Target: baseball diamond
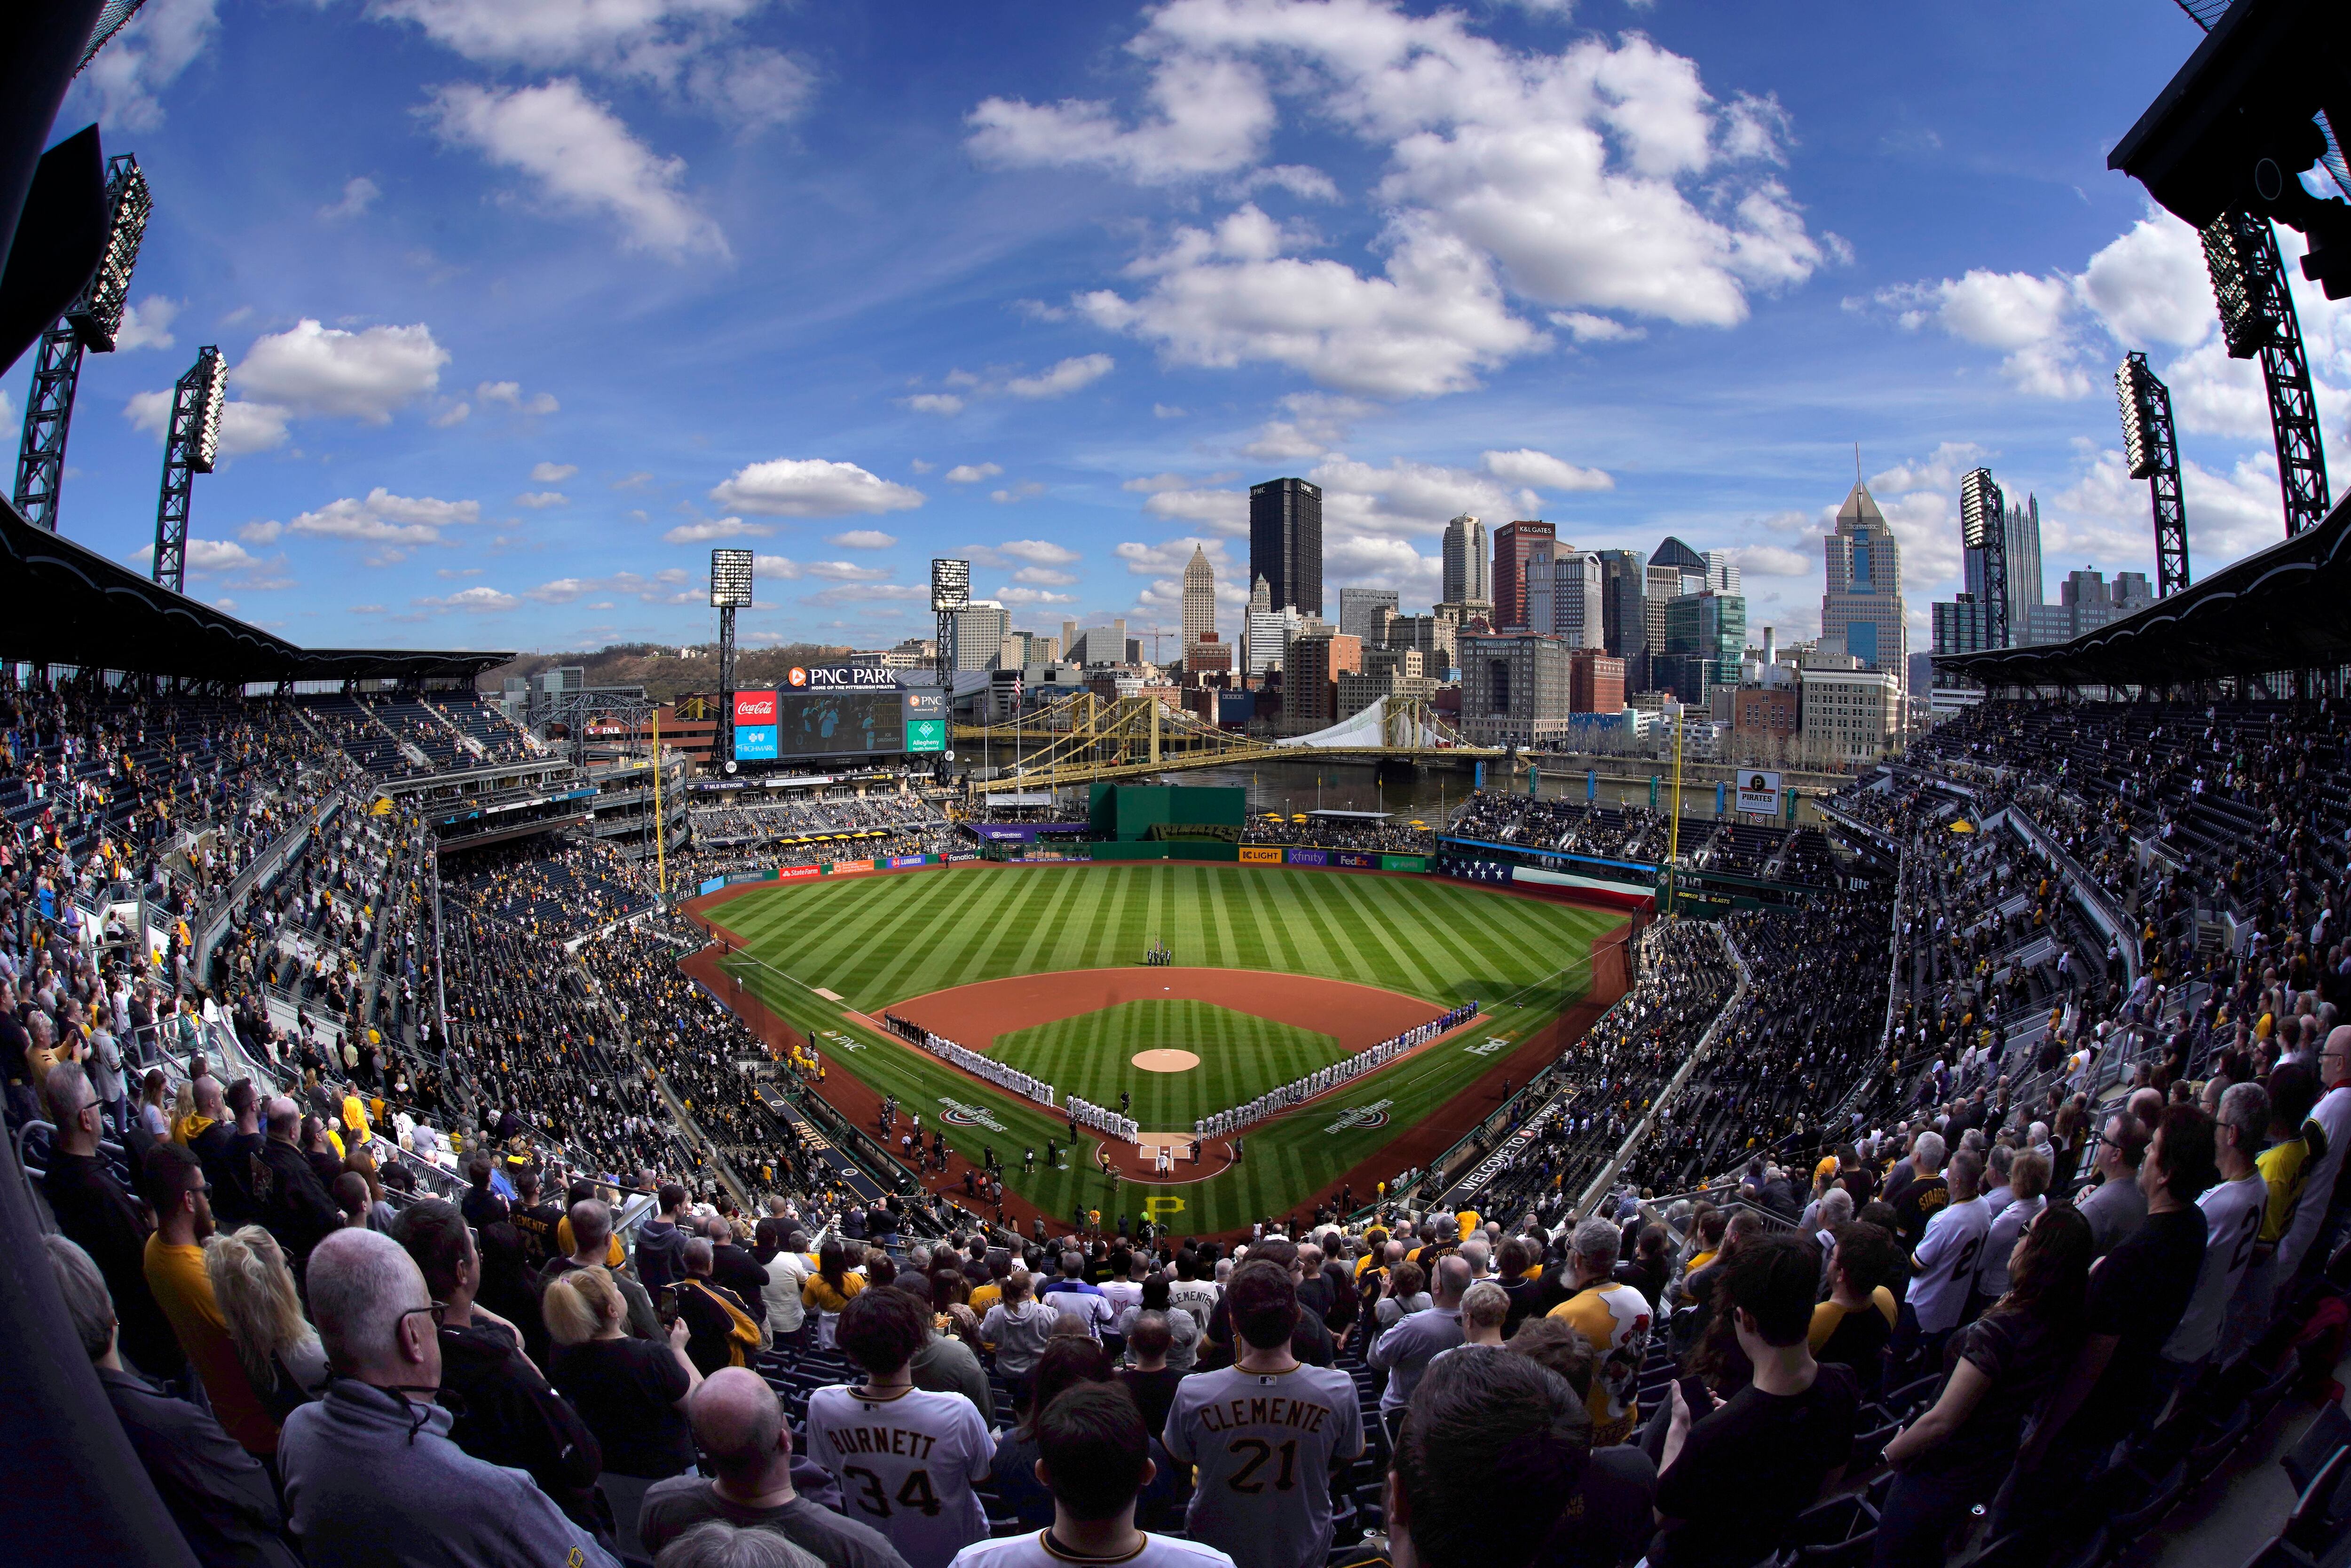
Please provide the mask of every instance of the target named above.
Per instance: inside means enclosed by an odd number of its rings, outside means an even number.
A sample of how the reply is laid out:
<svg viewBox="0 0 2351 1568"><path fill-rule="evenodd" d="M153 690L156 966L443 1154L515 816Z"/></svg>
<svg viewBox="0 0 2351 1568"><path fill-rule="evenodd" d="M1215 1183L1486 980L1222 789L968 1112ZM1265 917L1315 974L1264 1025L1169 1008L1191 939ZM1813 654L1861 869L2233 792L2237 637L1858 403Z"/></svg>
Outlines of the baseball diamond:
<svg viewBox="0 0 2351 1568"><path fill-rule="evenodd" d="M992 1149L1005 1170L1008 1208L1062 1224L1081 1207L1100 1208L1107 1224L1148 1214L1185 1233L1225 1234L1352 1186L1357 1196L1447 1147L1499 1103L1499 1082L1552 1056L1622 985L1613 962L1594 987L1593 946L1617 939L1621 915L1425 877L1165 862L1128 865L975 866L732 888L698 906L719 942L686 966L776 1047L818 1030L827 1071L819 1092L871 1130L883 1098L930 1112L954 1154L941 1187L961 1198L963 1172ZM1379 1069L1243 1130L1240 1158L1221 1137L1160 1176L1152 1133L1190 1128L1197 1116L1241 1103L1474 1000L1481 1015ZM1084 1128L1073 1150L1065 1113L987 1083L881 1026L885 1010L1089 1102L1116 1110L1124 1092L1149 1149ZM1135 1066L1138 1052L1173 1049L1198 1055L1199 1067L1172 1073ZM1141 962L1155 938L1169 950L1169 967Z"/></svg>

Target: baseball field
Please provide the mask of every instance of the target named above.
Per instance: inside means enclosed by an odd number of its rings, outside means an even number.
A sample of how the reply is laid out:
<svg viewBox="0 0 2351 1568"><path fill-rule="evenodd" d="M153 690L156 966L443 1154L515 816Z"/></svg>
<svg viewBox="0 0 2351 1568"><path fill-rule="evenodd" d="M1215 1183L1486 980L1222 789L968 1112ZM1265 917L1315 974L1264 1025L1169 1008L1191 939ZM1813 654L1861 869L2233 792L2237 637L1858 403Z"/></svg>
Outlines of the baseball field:
<svg viewBox="0 0 2351 1568"><path fill-rule="evenodd" d="M686 965L773 1045L814 1035L826 1064L823 1096L872 1132L883 1096L946 1134L954 1157L941 1186L960 1197L964 1168L993 1155L1006 1172L1008 1218L1066 1228L1081 1209L1099 1208L1106 1225L1145 1215L1185 1234L1228 1234L1267 1216L1298 1214L1345 1186L1369 1202L1376 1182L1437 1155L1500 1104L1504 1078L1521 1082L1617 993L1616 965L1593 956L1622 937L1622 915L1428 877L1273 867L1155 862L1058 866L969 865L745 885L694 905L720 944ZM1196 1118L1232 1107L1474 1000L1481 1015L1377 1070L1246 1130L1240 1160L1218 1138L1162 1176L1151 1153L1084 1129L1074 1150L1063 1114L952 1066L880 1026L887 1010L1072 1094L1128 1113L1145 1133L1189 1135ZM1155 943L1171 955L1165 967L1141 963ZM1119 1168L1107 1179L1095 1160L1101 1148Z"/></svg>

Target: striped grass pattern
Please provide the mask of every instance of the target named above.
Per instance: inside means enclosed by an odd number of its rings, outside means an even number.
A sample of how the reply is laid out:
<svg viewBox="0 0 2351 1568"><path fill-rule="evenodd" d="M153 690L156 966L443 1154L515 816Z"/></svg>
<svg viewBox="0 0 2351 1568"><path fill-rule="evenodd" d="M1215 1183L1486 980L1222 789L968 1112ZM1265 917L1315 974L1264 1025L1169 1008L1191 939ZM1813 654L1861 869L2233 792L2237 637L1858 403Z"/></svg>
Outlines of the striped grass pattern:
<svg viewBox="0 0 2351 1568"><path fill-rule="evenodd" d="M1520 1042L1584 995L1592 942L1622 920L1607 912L1520 898L1437 879L1160 862L1137 865L967 867L780 885L735 898L712 912L743 950L726 966L746 992L817 1040L831 1071L847 1071L936 1124L943 1101L979 1109L997 1127L946 1125L950 1144L973 1159L991 1146L1011 1170L1008 1182L1045 1213L1068 1219L1079 1207L1099 1207L1109 1224L1155 1199L1157 1218L1180 1233L1227 1232L1270 1215L1284 1215L1406 1128L1424 1124L1458 1137L1492 1107L1443 1108L1489 1067L1486 1041ZM851 1022L845 1009L873 1013L910 997L1005 976L1135 964L1155 936L1174 950L1175 963L1309 974L1384 987L1447 1007L1476 998L1488 1012L1467 1034L1373 1074L1314 1106L1253 1127L1243 1164L1204 1181L1167 1189L1103 1179L1082 1160L1050 1172L1040 1163L1046 1138L1067 1141L1067 1124L1051 1112L974 1082L907 1043ZM1327 1131L1340 1111L1386 1103L1384 1125ZM1024 1178L1020 1155L1037 1148L1040 1169ZM1156 1075L1133 1071L1130 1090Z"/></svg>
<svg viewBox="0 0 2351 1568"><path fill-rule="evenodd" d="M1093 1103L1116 1109L1122 1090L1133 1095L1132 1115L1144 1131L1188 1131L1198 1117L1238 1104L1344 1057L1348 1053L1329 1036L1192 999L1143 1000L1111 1007L999 1037L990 1055ZM1152 1048L1187 1051L1201 1058L1198 1067L1177 1072L1145 1071L1130 1065L1134 1054Z"/></svg>

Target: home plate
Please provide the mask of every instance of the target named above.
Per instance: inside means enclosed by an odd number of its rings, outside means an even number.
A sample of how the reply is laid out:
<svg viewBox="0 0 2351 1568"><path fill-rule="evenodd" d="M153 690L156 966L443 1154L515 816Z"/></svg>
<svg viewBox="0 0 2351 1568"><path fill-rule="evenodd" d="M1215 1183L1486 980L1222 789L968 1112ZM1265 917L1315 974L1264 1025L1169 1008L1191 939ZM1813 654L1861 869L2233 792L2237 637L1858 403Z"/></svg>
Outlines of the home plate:
<svg viewBox="0 0 2351 1568"><path fill-rule="evenodd" d="M1131 1060L1133 1065L1145 1071L1167 1073L1188 1071L1199 1066L1200 1059L1196 1053L1179 1049L1158 1048L1146 1050L1135 1054Z"/></svg>
<svg viewBox="0 0 2351 1568"><path fill-rule="evenodd" d="M820 997L831 1001L838 1002L844 999L841 996L829 989L821 988L816 988L813 992Z"/></svg>
<svg viewBox="0 0 2351 1568"><path fill-rule="evenodd" d="M1168 1174L1191 1169L1190 1150L1195 1140L1191 1134L1179 1132L1143 1132L1138 1134L1136 1151L1139 1165L1145 1173L1155 1173L1164 1168ZM1160 1165L1164 1150L1166 1160L1165 1167Z"/></svg>

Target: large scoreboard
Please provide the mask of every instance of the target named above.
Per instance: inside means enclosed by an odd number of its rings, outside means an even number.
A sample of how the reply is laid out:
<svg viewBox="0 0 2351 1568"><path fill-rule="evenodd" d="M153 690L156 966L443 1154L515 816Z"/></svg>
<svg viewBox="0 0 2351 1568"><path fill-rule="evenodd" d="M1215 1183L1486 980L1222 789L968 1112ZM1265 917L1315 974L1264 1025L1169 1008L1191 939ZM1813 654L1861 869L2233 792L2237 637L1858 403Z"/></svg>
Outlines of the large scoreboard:
<svg viewBox="0 0 2351 1568"><path fill-rule="evenodd" d="M947 711L942 690L899 688L894 671L841 666L792 668L783 689L737 692L734 708L734 757L741 762L848 758L945 752L947 745Z"/></svg>

